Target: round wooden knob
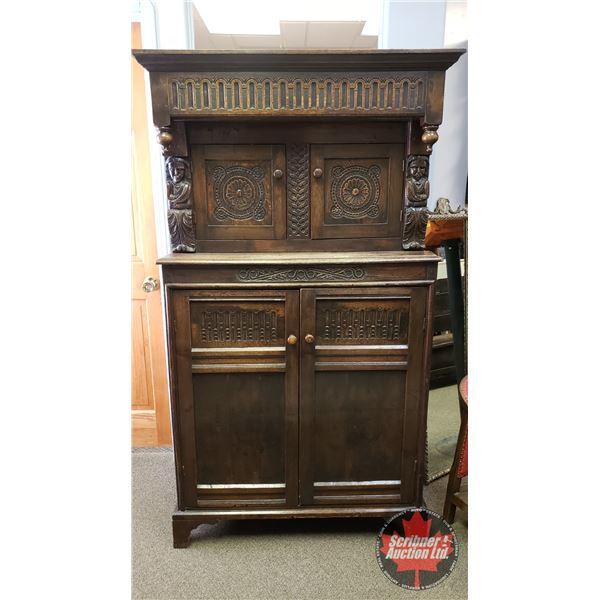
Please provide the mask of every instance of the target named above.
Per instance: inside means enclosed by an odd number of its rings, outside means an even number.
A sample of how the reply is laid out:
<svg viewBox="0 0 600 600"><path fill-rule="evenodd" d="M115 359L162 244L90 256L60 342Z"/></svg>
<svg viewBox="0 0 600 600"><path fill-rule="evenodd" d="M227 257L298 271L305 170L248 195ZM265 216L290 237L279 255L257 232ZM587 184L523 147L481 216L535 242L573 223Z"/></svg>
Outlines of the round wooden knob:
<svg viewBox="0 0 600 600"><path fill-rule="evenodd" d="M319 178L322 177L323 173L323 170L319 168L315 168L317 169L314 169L313 174L315 178Z"/></svg>
<svg viewBox="0 0 600 600"><path fill-rule="evenodd" d="M293 335L289 335L287 339L287 343L290 345L295 345L297 342L297 338L296 336L292 334Z"/></svg>
<svg viewBox="0 0 600 600"><path fill-rule="evenodd" d="M305 342L309 344L312 344L315 340L314 336L311 334L307 334L304 339L305 339Z"/></svg>
<svg viewBox="0 0 600 600"><path fill-rule="evenodd" d="M283 171L280 169L276 169L273 173L273 177L277 179L279 179L283 177Z"/></svg>

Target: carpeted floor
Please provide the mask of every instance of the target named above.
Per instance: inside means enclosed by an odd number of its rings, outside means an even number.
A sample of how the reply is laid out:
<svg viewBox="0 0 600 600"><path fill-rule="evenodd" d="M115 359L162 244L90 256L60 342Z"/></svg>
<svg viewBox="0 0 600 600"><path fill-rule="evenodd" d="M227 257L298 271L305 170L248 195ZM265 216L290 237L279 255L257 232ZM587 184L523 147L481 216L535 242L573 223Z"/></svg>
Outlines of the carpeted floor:
<svg viewBox="0 0 600 600"><path fill-rule="evenodd" d="M428 481L433 481L449 471L453 461L460 424L460 417L458 391L456 384L446 387L430 390L428 404Z"/></svg>
<svg viewBox="0 0 600 600"><path fill-rule="evenodd" d="M458 511L455 528L459 541L459 560L453 573L437 587L416 593L402 589L389 581L380 570L375 557L375 537L383 521L375 519L336 519L252 521L234 521L202 526L194 531L191 546L186 549L172 549L171 513L175 505L175 488L173 458L171 451L137 451L132 454L132 598L148 600L179 599L334 600L380 600L390 598L416 598L450 600L467 599L467 528L464 514ZM429 508L441 514L447 478L443 477L425 488L425 498Z"/></svg>

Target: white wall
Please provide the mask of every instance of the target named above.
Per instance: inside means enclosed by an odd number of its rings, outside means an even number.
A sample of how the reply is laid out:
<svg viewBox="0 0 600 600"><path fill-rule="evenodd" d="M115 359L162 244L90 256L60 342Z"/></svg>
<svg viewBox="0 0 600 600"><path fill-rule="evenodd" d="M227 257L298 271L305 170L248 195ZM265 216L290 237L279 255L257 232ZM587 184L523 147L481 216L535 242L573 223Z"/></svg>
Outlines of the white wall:
<svg viewBox="0 0 600 600"><path fill-rule="evenodd" d="M445 89L443 122L438 131L439 141L434 145L430 165L430 191L429 205L432 209L440 196L448 198L452 206L464 204L467 174L467 59L466 55L447 71ZM380 47L394 49L420 49L467 46L466 11L466 1L422 1L384 0L382 30L380 38Z"/></svg>

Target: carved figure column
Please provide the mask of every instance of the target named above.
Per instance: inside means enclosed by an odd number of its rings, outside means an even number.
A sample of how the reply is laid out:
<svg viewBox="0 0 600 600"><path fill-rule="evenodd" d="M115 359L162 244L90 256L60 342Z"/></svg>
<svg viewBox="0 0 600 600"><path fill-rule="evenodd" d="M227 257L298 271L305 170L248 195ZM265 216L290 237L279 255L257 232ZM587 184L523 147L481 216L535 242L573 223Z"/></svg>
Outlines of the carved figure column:
<svg viewBox="0 0 600 600"><path fill-rule="evenodd" d="M430 188L428 179L429 171L429 155L409 155L407 163L407 176L405 188L405 213L402 245L405 250L425 249L425 235L429 214L427 203Z"/></svg>
<svg viewBox="0 0 600 600"><path fill-rule="evenodd" d="M168 224L170 236L171 249L173 253L186 252L195 252L196 241L192 205L192 184L190 164L187 159L180 156L171 155L174 139L173 133L169 127L163 127L159 129L158 140L162 147L165 163L168 205Z"/></svg>

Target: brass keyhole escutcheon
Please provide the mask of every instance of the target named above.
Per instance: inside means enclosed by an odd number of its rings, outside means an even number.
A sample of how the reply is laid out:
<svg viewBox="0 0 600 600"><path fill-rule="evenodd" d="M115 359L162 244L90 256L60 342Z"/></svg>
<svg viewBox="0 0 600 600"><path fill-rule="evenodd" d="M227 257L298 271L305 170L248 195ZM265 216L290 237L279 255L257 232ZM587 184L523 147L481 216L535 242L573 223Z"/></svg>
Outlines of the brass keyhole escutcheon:
<svg viewBox="0 0 600 600"><path fill-rule="evenodd" d="M323 170L319 168L315 168L317 169L314 169L313 174L315 178L319 178L322 177L323 173Z"/></svg>
<svg viewBox="0 0 600 600"><path fill-rule="evenodd" d="M277 179L281 179L283 176L283 171L280 169L276 169L273 173L273 177Z"/></svg>
<svg viewBox="0 0 600 600"><path fill-rule="evenodd" d="M311 334L307 334L304 339L306 343L310 344L314 343L315 339L313 335Z"/></svg>
<svg viewBox="0 0 600 600"><path fill-rule="evenodd" d="M287 339L287 343L290 345L295 345L297 342L297 338L295 335L291 334L292 335L289 335Z"/></svg>

